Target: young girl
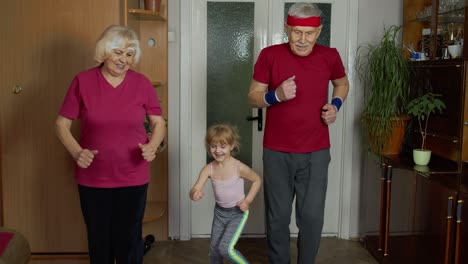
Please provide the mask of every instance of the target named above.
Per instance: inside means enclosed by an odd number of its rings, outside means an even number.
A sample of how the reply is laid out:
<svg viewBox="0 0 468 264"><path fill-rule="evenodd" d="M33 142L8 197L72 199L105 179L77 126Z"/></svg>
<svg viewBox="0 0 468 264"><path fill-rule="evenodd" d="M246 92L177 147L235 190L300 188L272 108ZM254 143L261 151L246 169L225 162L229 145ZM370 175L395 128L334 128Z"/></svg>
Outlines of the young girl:
<svg viewBox="0 0 468 264"><path fill-rule="evenodd" d="M241 253L234 248L241 234L247 220L249 212L249 206L255 197L261 185L261 179L252 169L238 160L231 156L232 151L239 149L239 136L235 128L227 124L219 124L209 127L205 140L205 145L208 153L215 160L204 166L200 173L197 181L192 188L190 194L190 198L194 201L198 201L204 196L203 189L209 177L212 185L216 203L214 210L214 217L212 225L210 253L210 264L216 264L217 263L222 264L224 258L228 259L235 263L248 263ZM247 195L244 192L244 178L253 183Z"/></svg>

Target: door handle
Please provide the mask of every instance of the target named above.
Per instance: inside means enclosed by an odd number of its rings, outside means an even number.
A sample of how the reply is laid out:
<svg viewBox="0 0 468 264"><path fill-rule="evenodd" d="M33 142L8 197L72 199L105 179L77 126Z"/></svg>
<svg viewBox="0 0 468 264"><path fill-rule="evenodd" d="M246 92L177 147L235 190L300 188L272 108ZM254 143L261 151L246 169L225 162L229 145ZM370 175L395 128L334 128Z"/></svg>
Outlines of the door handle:
<svg viewBox="0 0 468 264"><path fill-rule="evenodd" d="M445 251L444 264L449 264L450 260L450 252L452 238L451 235L452 226L453 218L452 212L453 206L453 201L454 197L450 196L448 199L447 211L447 215L446 230L447 230L446 237Z"/></svg>
<svg viewBox="0 0 468 264"><path fill-rule="evenodd" d="M258 131L262 131L263 129L263 109L261 108L257 108L257 115L256 117L252 116L247 116L246 119L248 121L252 121L257 120L257 129Z"/></svg>
<svg viewBox="0 0 468 264"><path fill-rule="evenodd" d="M456 224L455 243L455 253L454 262L455 264L459 264L460 262L460 255L461 247L460 249L461 238L461 234L462 214L462 208L464 201L462 200L458 200L457 204L456 215L457 221L456 219Z"/></svg>
<svg viewBox="0 0 468 264"><path fill-rule="evenodd" d="M13 93L16 94L20 94L22 91L23 87L21 85L17 84L16 84L14 88L12 90Z"/></svg>

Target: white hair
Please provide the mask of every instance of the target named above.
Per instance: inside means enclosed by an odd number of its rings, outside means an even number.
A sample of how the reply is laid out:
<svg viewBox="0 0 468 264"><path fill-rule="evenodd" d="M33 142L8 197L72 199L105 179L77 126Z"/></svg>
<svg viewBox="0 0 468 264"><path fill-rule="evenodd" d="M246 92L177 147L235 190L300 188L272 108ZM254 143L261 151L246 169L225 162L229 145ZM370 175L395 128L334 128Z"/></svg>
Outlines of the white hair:
<svg viewBox="0 0 468 264"><path fill-rule="evenodd" d="M299 18L318 17L316 16L320 17L322 12L318 7L318 6L312 3L309 3L299 2L294 4L289 8L288 15L289 15L293 17Z"/></svg>
<svg viewBox="0 0 468 264"><path fill-rule="evenodd" d="M120 48L128 48L134 50L134 64L138 63L141 53L140 45L137 34L131 29L127 27L118 25L112 25L107 28L101 35L97 42L95 51L95 55L94 59L99 63L104 62L110 55L113 49Z"/></svg>

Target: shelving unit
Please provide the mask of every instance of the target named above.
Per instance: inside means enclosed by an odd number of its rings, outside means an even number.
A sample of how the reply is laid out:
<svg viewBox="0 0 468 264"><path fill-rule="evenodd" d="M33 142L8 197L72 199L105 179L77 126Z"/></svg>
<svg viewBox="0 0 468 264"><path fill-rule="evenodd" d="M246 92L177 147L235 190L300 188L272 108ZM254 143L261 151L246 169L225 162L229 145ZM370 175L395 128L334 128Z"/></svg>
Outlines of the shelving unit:
<svg viewBox="0 0 468 264"><path fill-rule="evenodd" d="M143 74L150 79L157 93L163 112L163 117L167 120L168 101L167 84L168 58L167 35L167 0L161 0L161 12L145 11L139 0L124 0L123 20L123 24L135 30L140 38L140 43L142 51L142 56L140 62L134 69ZM156 159L152 162L151 171L151 181L148 190L147 202L143 224L143 234L153 234L159 240L167 240L168 236L168 160L167 147L162 152L158 153Z"/></svg>
<svg viewBox="0 0 468 264"><path fill-rule="evenodd" d="M465 8L464 0L459 0L458 2L445 0L404 0L404 7L403 30L403 42L405 46L413 45L417 51L422 51L422 45L425 45L427 49L426 54L429 60L437 60L442 59L442 49L452 42L455 35L449 38L448 34L457 34L457 28L462 30L467 28L466 14L468 10ZM454 32L449 32L448 25L452 24L456 27ZM467 51L467 45L465 41L463 49ZM409 58L410 53L406 52L405 56ZM423 30L425 30L426 37L423 36ZM464 57L467 57L465 53Z"/></svg>
<svg viewBox="0 0 468 264"><path fill-rule="evenodd" d="M164 86L168 84L164 81L160 80L155 80L157 81L152 81L152 85L156 87L159 86Z"/></svg>
<svg viewBox="0 0 468 264"><path fill-rule="evenodd" d="M447 107L442 114L432 115L429 124L426 146L432 151L432 158L428 166L416 167L411 158L412 149L419 145L420 136L414 131L407 132L407 142L401 155L381 157L380 172L368 177L369 184L366 201L370 204L367 214L369 220L366 228L365 245L380 263L462 264L468 262L468 229L462 219L468 217L468 212L464 205L468 198L468 74L468 44L463 40L463 54L461 58L447 58L443 51L448 45L461 41L464 29L468 28L468 2L463 0L458 1L438 0L404 0L403 31L403 43L405 47L414 47L416 51L425 53L426 60L409 62L411 75L410 92L412 98L416 97L428 92L440 94ZM409 60L410 52L406 51L404 55Z"/></svg>
<svg viewBox="0 0 468 264"><path fill-rule="evenodd" d="M128 13L140 16L139 19L145 19L162 21L166 21L166 19L165 18L161 16L161 12L155 12L147 10L137 9L135 9L131 8L133 9L128 9Z"/></svg>

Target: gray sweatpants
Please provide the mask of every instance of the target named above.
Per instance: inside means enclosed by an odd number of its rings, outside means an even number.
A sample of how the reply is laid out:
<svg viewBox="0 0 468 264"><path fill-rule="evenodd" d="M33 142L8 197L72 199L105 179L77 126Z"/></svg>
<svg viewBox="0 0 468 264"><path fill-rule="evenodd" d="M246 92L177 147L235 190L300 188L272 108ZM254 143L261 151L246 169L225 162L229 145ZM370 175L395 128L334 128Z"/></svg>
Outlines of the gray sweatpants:
<svg viewBox="0 0 468 264"><path fill-rule="evenodd" d="M210 264L222 264L224 258L228 259L234 263L244 264L249 262L243 257L243 255L234 248L243 230L249 214L249 211L242 212L239 207L225 208L216 205L214 209L214 215L211 234L210 257Z"/></svg>
<svg viewBox="0 0 468 264"><path fill-rule="evenodd" d="M263 156L264 168L264 187L266 218L267 222L268 258L270 264L290 264L290 235L289 228L293 199L296 198L296 224L299 230L298 239L298 264L313 264L318 251L323 225L328 169L331 158L329 148L309 153L290 153L274 151L264 148Z"/></svg>

